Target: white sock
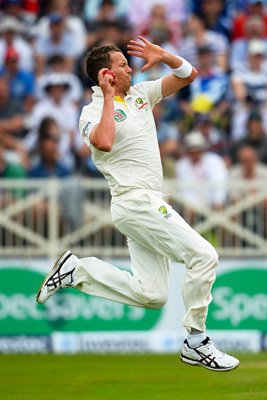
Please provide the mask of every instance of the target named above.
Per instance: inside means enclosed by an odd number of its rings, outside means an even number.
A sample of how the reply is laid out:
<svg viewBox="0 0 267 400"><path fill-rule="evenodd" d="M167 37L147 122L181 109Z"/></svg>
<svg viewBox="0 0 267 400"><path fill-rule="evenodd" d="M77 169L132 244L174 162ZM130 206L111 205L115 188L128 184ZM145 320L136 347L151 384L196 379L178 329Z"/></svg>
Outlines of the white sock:
<svg viewBox="0 0 267 400"><path fill-rule="evenodd" d="M197 348L200 344L202 341L206 339L206 333L204 332L194 332L190 334L189 334L187 338L187 341L190 348Z"/></svg>

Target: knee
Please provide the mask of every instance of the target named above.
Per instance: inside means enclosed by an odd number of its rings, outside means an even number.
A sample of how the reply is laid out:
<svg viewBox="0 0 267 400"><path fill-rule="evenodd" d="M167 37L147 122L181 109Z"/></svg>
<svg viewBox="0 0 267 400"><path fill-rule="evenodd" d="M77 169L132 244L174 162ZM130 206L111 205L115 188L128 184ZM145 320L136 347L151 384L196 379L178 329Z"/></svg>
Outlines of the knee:
<svg viewBox="0 0 267 400"><path fill-rule="evenodd" d="M216 251L213 246L210 245L206 247L206 248L201 254L201 256L203 260L206 264L210 265L210 267L216 268L218 264L218 255Z"/></svg>
<svg viewBox="0 0 267 400"><path fill-rule="evenodd" d="M153 309L161 309L166 303L168 299L168 292L167 290L159 293L147 293L143 294L145 298L145 307Z"/></svg>

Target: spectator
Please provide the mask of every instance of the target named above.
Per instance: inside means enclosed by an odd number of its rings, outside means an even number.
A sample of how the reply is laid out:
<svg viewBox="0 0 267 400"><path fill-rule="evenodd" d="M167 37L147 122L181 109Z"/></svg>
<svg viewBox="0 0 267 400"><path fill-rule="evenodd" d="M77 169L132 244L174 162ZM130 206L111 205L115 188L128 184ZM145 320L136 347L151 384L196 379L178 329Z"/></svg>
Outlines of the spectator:
<svg viewBox="0 0 267 400"><path fill-rule="evenodd" d="M101 21L103 22L96 23L93 29L89 34L90 37L89 46L90 47L108 44L112 44L118 46L121 50L125 56L128 61L130 57L127 53L127 44L129 40L129 29L118 21Z"/></svg>
<svg viewBox="0 0 267 400"><path fill-rule="evenodd" d="M105 2L102 0L85 0L84 3L84 17L87 22L91 22L96 20L99 16L99 14L100 10L103 5L103 3L107 3L106 4L110 3L112 7L110 8L106 7L106 14L110 16L111 15L113 19L128 18L129 12L128 14L129 1L127 0L116 0Z"/></svg>
<svg viewBox="0 0 267 400"><path fill-rule="evenodd" d="M176 175L181 185L180 190L180 194L187 205L188 208L197 209L208 206L214 209L221 209L226 201L226 194L227 196L225 185L228 179L228 175L226 167L221 157L216 154L206 150L207 146L206 140L200 132L194 131L185 136L185 149L186 153L176 162Z"/></svg>
<svg viewBox="0 0 267 400"><path fill-rule="evenodd" d="M214 59L214 63L221 69L225 71L228 66L228 42L222 34L206 29L204 22L200 16L196 15L191 15L185 28L185 36L181 42L181 45L179 49L179 54L187 60L193 65L197 67L198 59L198 48L206 46L210 48L212 52Z"/></svg>
<svg viewBox="0 0 267 400"><path fill-rule="evenodd" d="M121 47L125 56L128 59L127 49L126 46L130 38L128 37L131 28L126 18L118 17L116 14L115 3L110 0L102 0L96 18L93 20L88 21L87 25L88 33L88 40L87 45L89 49L95 45L101 45L104 43L112 43L120 46Z"/></svg>
<svg viewBox="0 0 267 400"><path fill-rule="evenodd" d="M267 177L267 169L266 165L259 162L257 157L257 153L253 147L244 145L246 146L240 148L238 152L238 163L231 168L229 173L231 186L231 200L236 202L244 198L248 199L249 197L254 199L256 195L260 193L262 187L266 185ZM241 208L240 218L240 223L244 226L246 230L249 230L266 238L267 231L266 228L266 198L263 199L260 195L260 198L255 200L249 208L247 207L243 212ZM246 239L241 242L243 246L251 245Z"/></svg>
<svg viewBox="0 0 267 400"><path fill-rule="evenodd" d="M233 163L236 163L238 160L238 154L240 149L244 147L249 147L253 148L256 153L258 160L262 163L267 164L267 138L265 130L264 130L262 118L259 110L253 110L250 115L247 122L247 128L245 137L235 142L233 142L230 148L230 158Z"/></svg>
<svg viewBox="0 0 267 400"><path fill-rule="evenodd" d="M60 160L65 166L73 171L75 167L75 155L76 155L82 158L88 154L87 146L84 143L78 132L77 127L78 111L66 94L68 93L69 87L68 78L63 74L53 73L47 78L45 89L47 93L47 96L36 103L29 123L31 128L30 131L25 139L25 144L28 150L32 152L36 151L36 148L38 136L38 131L41 121L46 117L50 117L54 118L60 127L61 135L59 145Z"/></svg>
<svg viewBox="0 0 267 400"><path fill-rule="evenodd" d="M13 17L6 17L1 21L0 28L0 34L2 34L0 40L0 66L4 65L4 59L7 49L11 47L15 49L19 55L19 66L22 70L33 71L34 67L34 55L33 50L29 44L23 39L22 34L25 28L22 24Z"/></svg>
<svg viewBox="0 0 267 400"><path fill-rule="evenodd" d="M177 49L174 45L171 39L172 35L172 32L170 28L170 24L167 18L166 13L165 7L161 5L155 5L151 10L151 16L147 23L143 28L145 30L141 33L147 35L148 40L158 45L163 48L167 51L171 53L177 53ZM145 79L151 80L159 78L169 73L169 67L164 64L160 64L157 66L150 70L145 73ZM134 71L138 71L133 73L133 79L134 83L144 80L144 74L140 72L143 60L138 58L134 58L133 63Z"/></svg>
<svg viewBox="0 0 267 400"><path fill-rule="evenodd" d="M21 160L20 154L8 151L0 144L0 179L18 179L26 177L26 170L27 166L25 160ZM8 190L1 188L0 191L0 209L12 204L14 204L15 199L23 197L25 195L25 191L19 188ZM3 236L3 232L1 228L1 233Z"/></svg>
<svg viewBox="0 0 267 400"><path fill-rule="evenodd" d="M37 97L40 101L43 97L47 95L45 88L47 84L47 80L49 80L50 75L54 73L59 74L63 74L70 87L66 94L67 97L77 106L79 106L82 100L83 96L83 92L80 80L75 74L68 72L66 67L65 58L61 55L56 54L49 58L47 62L47 72L39 77L37 81Z"/></svg>
<svg viewBox="0 0 267 400"><path fill-rule="evenodd" d="M265 43L262 41L254 40L249 43L249 53L248 64L242 66L234 71L231 76L232 90L235 102L232 109L231 133L231 137L233 141L239 140L245 136L246 132L246 126L247 120L252 109L258 108L263 117L264 128L267 127L266 111L267 101L267 63L264 54Z"/></svg>
<svg viewBox="0 0 267 400"><path fill-rule="evenodd" d="M244 144L243 146L239 148L237 155L237 161L239 162L230 168L230 180L245 180L249 181L253 180L255 181L258 179L266 185L267 179L267 167L264 163L259 162L256 149L249 145ZM250 190L252 189L247 187L243 190Z"/></svg>
<svg viewBox="0 0 267 400"><path fill-rule="evenodd" d="M41 121L38 134L38 151L39 155L37 164L31 167L28 172L28 177L33 178L46 178L53 177L64 178L70 176L71 172L65 165L60 162L59 147L58 149L61 134L60 129L56 121L53 118L47 117Z"/></svg>
<svg viewBox="0 0 267 400"><path fill-rule="evenodd" d="M223 115L227 112L229 107L228 94L228 76L221 70L214 66L212 49L208 46L203 46L198 48L198 75L194 81L190 84L188 97L183 99L181 106L184 112L194 117L193 112L200 112L204 113L211 112L217 119L221 119Z"/></svg>
<svg viewBox="0 0 267 400"><path fill-rule="evenodd" d="M22 22L28 26L33 24L36 20L37 14L31 11L34 9L29 7L29 1L17 0L3 0L3 4L4 12L6 16L10 16L17 19L18 21ZM31 0L32 5L38 2L35 0ZM34 5L37 6L37 4Z"/></svg>
<svg viewBox="0 0 267 400"><path fill-rule="evenodd" d="M38 133L38 144L39 160L36 165L32 166L28 172L28 177L38 179L57 178L61 179L68 178L60 192L60 201L61 205L60 209L62 213L59 223L63 231L75 229L81 226L82 220L82 210L83 192L77 179L72 179L71 177L72 171L65 166L61 161L59 150L59 145L61 138L60 128L57 123L53 118L47 117L41 121ZM35 213L43 213L46 221L49 212L46 200L44 200L35 207Z"/></svg>
<svg viewBox="0 0 267 400"><path fill-rule="evenodd" d="M225 0L201 0L200 5L200 15L204 22L207 29L211 30L224 35L226 39L229 39L231 22L227 14L224 13L225 5Z"/></svg>
<svg viewBox="0 0 267 400"><path fill-rule="evenodd" d="M267 64L265 56L265 50L266 46L264 40L258 40L254 39L249 42L248 47L248 63L241 66L232 72L232 86L234 98L236 101L243 102L249 97L258 104L261 104L267 100Z"/></svg>
<svg viewBox="0 0 267 400"><path fill-rule="evenodd" d="M75 43L75 47L78 55L80 55L85 51L87 44L87 34L84 22L80 17L76 16L71 13L70 4L70 0L54 0L50 8L50 13L56 13L61 16L62 16L66 30L70 33L73 38ZM40 19L37 24L37 29L39 33L43 38L49 35L49 31L50 19L51 14L50 15L46 15L41 18Z"/></svg>
<svg viewBox="0 0 267 400"><path fill-rule="evenodd" d="M0 178L4 178L8 179L15 178L22 178L26 177L26 170L25 166L20 157L13 153L6 151L0 144ZM1 202L2 198L0 201L0 208L1 206Z"/></svg>
<svg viewBox="0 0 267 400"><path fill-rule="evenodd" d="M163 38L165 39L161 39L160 42L169 41L173 46L177 46L181 39L181 26L177 19L172 18L168 18L167 13L167 4L162 4L157 3L152 5L148 16L145 20L136 27L135 35L147 36L152 37L151 32L153 29L157 29L160 32L162 29L164 35L167 26L168 36Z"/></svg>
<svg viewBox="0 0 267 400"><path fill-rule="evenodd" d="M159 146L163 169L163 174L165 178L171 178L175 177L175 161L178 157L180 152L179 144L178 140L180 136L177 124L173 121L168 120L164 118L167 112L168 104L168 100L163 100L154 106L153 113L157 130Z"/></svg>
<svg viewBox="0 0 267 400"><path fill-rule="evenodd" d="M19 68L19 53L13 48L9 48L6 50L4 66L0 70L0 75L4 75L8 78L9 86L9 90L11 98L20 102L23 107L25 112L28 113L31 111L35 100L35 78L32 72L23 70Z"/></svg>
<svg viewBox="0 0 267 400"><path fill-rule="evenodd" d="M0 76L0 143L4 150L9 152L9 154L13 154L15 159L20 158L21 162L27 158L27 154L22 142L23 137L25 130L25 126L23 110L21 104L10 97L9 92L8 79L4 76Z"/></svg>
<svg viewBox="0 0 267 400"><path fill-rule="evenodd" d="M231 36L233 41L237 40L242 39L246 36L245 27L247 26L247 22L250 17L253 16L259 17L262 20L264 28L264 36L267 37L267 15L265 9L265 0L248 0L247 2L246 11L240 12L234 17L232 25L232 32Z"/></svg>
<svg viewBox="0 0 267 400"><path fill-rule="evenodd" d="M248 61L249 52L248 47L249 49L249 44L253 40L260 40L265 43L265 49L264 54L267 55L267 46L264 39L264 27L263 22L261 18L256 16L252 16L246 21L245 33L246 33L245 37L240 39L233 42L231 46L230 65L231 69L233 70L240 67L244 66Z"/></svg>
<svg viewBox="0 0 267 400"><path fill-rule="evenodd" d="M49 15L49 34L46 36L40 36L36 44L36 72L38 76L44 73L47 67L47 61L52 55L59 54L65 57L66 68L69 72L73 72L75 59L79 55L75 43L75 39L73 34L66 29L63 16L57 13L53 13Z"/></svg>
<svg viewBox="0 0 267 400"><path fill-rule="evenodd" d="M23 8L25 12L31 15L33 15L33 18L38 16L39 15L40 7L40 3L42 3L38 0L23 0Z"/></svg>
<svg viewBox="0 0 267 400"><path fill-rule="evenodd" d="M131 0L129 3L129 7L128 12L129 20L133 27L138 29L138 26L148 19L152 8L155 4L162 5L166 7L167 13L167 19L171 25L174 21L179 23L186 21L187 13L184 0L145 0L147 1L139 0Z"/></svg>
<svg viewBox="0 0 267 400"><path fill-rule="evenodd" d="M222 130L222 128L217 127L215 123L212 119L211 113L196 113L195 118L195 126L197 131L201 132L206 141L208 151L215 153L222 157L226 157L228 145L225 131Z"/></svg>

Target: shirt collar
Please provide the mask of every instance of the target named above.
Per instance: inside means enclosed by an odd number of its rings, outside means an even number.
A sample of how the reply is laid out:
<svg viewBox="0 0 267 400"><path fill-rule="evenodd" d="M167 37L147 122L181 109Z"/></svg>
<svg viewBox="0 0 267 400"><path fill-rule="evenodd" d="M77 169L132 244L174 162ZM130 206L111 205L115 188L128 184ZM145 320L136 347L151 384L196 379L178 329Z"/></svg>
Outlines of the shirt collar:
<svg viewBox="0 0 267 400"><path fill-rule="evenodd" d="M101 88L98 86L94 86L92 87L93 93L93 97L103 97L103 93ZM126 90L126 95L127 97L131 96L131 86L130 88L127 92Z"/></svg>

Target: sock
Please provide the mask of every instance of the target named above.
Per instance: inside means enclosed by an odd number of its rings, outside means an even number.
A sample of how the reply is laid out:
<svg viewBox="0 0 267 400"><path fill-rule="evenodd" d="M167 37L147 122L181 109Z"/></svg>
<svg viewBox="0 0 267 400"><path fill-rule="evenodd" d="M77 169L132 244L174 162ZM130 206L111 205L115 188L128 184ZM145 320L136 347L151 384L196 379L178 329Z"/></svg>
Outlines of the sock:
<svg viewBox="0 0 267 400"><path fill-rule="evenodd" d="M204 332L198 332L199 331L191 333L190 333L187 338L187 341L190 348L197 348L199 346L202 341L206 339L206 333Z"/></svg>

